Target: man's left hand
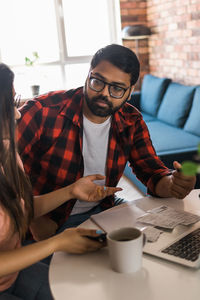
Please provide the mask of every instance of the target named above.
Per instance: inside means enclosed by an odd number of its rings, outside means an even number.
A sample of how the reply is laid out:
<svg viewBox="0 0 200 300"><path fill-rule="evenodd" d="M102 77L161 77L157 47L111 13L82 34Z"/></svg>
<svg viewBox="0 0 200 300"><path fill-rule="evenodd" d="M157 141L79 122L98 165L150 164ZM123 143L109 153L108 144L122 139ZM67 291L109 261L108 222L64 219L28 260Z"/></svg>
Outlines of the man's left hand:
<svg viewBox="0 0 200 300"><path fill-rule="evenodd" d="M173 164L175 170L173 172L171 178L171 195L176 198L181 199L185 198L191 191L194 187L196 182L196 176L188 176L184 175L181 171L181 164L176 161L174 161Z"/></svg>

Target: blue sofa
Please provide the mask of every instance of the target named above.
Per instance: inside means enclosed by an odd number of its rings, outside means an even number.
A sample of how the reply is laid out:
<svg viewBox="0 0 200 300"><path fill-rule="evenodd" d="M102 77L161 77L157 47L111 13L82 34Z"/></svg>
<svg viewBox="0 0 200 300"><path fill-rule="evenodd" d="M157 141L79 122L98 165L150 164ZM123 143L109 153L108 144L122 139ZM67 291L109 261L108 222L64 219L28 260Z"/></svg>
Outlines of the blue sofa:
<svg viewBox="0 0 200 300"><path fill-rule="evenodd" d="M139 109L148 127L153 144L157 154L167 167L173 168L173 161L176 160L180 162L187 160L193 160L194 156L197 152L197 148L200 141L200 86L188 86L174 82L168 78L161 78L148 74L144 76L142 84L141 91L133 93L130 100L130 103ZM124 173L145 195L146 193L146 188L136 177L127 163ZM196 188L200 188L199 180L197 179Z"/></svg>

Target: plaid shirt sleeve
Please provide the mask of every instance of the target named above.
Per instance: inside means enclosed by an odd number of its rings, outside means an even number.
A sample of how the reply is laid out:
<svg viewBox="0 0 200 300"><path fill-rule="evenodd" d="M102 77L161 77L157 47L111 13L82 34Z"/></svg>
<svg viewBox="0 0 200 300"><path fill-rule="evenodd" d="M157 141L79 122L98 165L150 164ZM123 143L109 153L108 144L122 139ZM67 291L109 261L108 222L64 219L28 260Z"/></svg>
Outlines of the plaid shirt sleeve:
<svg viewBox="0 0 200 300"><path fill-rule="evenodd" d="M79 125L80 105L81 100L80 95L82 91L78 90L73 92L65 92L59 91L46 94L29 101L20 109L22 116L18 123L18 144L19 152L23 160L25 171L30 177L33 188L33 195L44 194L68 185L72 183L81 177L83 173L83 163L81 149L81 130ZM51 212L52 218L61 223L68 217L76 199L71 199L61 206ZM66 107L71 102L70 108ZM70 96L72 94L75 96Z"/></svg>
<svg viewBox="0 0 200 300"><path fill-rule="evenodd" d="M142 117L141 116L137 118L133 131L131 129L131 136L132 134L131 140L133 141L130 153L129 161L132 168L137 177L141 182L147 186L149 194L155 195L155 188L157 183L163 176L167 176L171 174L171 172L163 163L159 158L156 153L151 140L147 126Z"/></svg>
<svg viewBox="0 0 200 300"><path fill-rule="evenodd" d="M17 137L19 153L25 155L23 154L30 153L28 154L32 156L34 155L34 151L32 151L33 144L34 145L36 145L40 138L42 132L44 120L44 117L42 111L42 106L39 101L35 102L34 100L30 100L20 109L22 116L18 122L17 133Z"/></svg>

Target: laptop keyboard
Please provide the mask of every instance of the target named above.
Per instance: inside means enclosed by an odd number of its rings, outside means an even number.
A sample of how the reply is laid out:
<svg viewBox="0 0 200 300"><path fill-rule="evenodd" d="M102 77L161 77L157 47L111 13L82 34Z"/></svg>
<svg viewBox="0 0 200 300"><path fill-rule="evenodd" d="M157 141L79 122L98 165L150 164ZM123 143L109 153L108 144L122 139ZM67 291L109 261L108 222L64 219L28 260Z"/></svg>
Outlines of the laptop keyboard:
<svg viewBox="0 0 200 300"><path fill-rule="evenodd" d="M194 231L190 233L163 250L161 251L164 253L185 259L191 261L195 261L199 258L200 250L200 228L199 228Z"/></svg>

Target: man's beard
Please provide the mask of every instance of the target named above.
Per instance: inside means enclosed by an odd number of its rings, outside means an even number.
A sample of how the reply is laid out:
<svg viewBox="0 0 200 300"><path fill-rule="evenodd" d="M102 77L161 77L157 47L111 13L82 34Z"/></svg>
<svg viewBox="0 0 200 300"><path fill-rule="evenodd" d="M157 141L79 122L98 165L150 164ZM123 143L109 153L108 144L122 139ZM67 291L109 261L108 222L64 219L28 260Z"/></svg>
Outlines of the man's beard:
<svg viewBox="0 0 200 300"><path fill-rule="evenodd" d="M122 107L127 100L126 98L119 106L113 107L112 101L111 103L106 96L100 95L95 97L89 98L88 94L85 87L84 94L84 96L88 107L93 114L100 117L106 117L112 115ZM98 101L101 101L108 105L104 107L102 107L98 105ZM118 100L117 98L116 101Z"/></svg>

